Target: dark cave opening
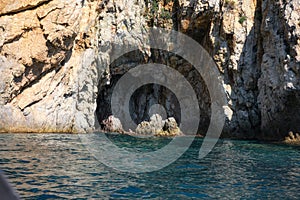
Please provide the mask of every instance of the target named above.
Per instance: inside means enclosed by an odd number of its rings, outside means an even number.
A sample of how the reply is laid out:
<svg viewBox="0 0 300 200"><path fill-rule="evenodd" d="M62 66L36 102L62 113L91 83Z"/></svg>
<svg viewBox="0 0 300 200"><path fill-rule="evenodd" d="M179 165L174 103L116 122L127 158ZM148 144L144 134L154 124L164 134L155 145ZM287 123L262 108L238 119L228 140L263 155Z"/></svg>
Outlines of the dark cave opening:
<svg viewBox="0 0 300 200"><path fill-rule="evenodd" d="M159 114L165 119L170 117L174 117L179 125L181 121L180 105L178 100L173 92L167 88L161 85L155 84L148 84L141 87L135 91L131 97L129 105L130 114L135 123L138 124L144 121L149 121L151 116L154 114ZM157 107L158 104L162 107Z"/></svg>
<svg viewBox="0 0 300 200"><path fill-rule="evenodd" d="M117 83L123 75L127 73L131 69L141 64L154 63L159 63L170 67L182 74L192 87L197 96L200 113L199 119L200 119L198 131L199 134L205 134L209 126L211 113L211 103L209 93L207 87L198 71L188 62L179 56L169 52L155 49L151 49L152 54L149 58L139 51L133 51L122 56L113 62L110 66L110 77L109 84L99 84L99 89L98 93L96 114L100 124L105 119L112 115L111 104L111 100L112 94ZM181 121L181 106L175 94L168 88L162 85L154 84L147 84L140 87L136 90L134 92L130 98L129 104L129 108L131 119L137 124L143 121L148 121L152 114L160 114L163 118L174 117L179 125Z"/></svg>

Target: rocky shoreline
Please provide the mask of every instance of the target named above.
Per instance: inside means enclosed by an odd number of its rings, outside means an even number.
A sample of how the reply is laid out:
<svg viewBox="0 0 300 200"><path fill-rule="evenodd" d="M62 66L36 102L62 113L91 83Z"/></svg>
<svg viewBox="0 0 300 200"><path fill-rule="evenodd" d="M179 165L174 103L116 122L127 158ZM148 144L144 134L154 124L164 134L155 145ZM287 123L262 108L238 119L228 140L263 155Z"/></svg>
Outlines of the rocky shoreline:
<svg viewBox="0 0 300 200"><path fill-rule="evenodd" d="M173 117L163 120L159 114L155 114L151 116L149 121L142 121L137 127L135 131L130 130L124 130L122 124L120 120L112 115L106 119L102 121L101 125L101 129L98 130L102 132L107 132L120 134L124 134L132 136L145 137L168 137L183 136L187 136L180 129L176 121ZM300 145L300 133L293 133L291 130L283 140L279 140L275 142L290 145ZM205 136L196 133L195 137L199 137L203 138ZM233 139L235 138L230 138Z"/></svg>

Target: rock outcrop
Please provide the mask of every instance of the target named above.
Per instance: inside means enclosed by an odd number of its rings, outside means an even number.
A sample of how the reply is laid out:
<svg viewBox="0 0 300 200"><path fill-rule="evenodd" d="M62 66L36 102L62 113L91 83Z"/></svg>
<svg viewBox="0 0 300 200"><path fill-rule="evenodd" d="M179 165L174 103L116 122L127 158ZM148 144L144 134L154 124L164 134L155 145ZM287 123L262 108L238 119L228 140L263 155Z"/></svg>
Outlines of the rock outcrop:
<svg viewBox="0 0 300 200"><path fill-rule="evenodd" d="M152 115L149 122L147 121L143 121L139 124L138 125L136 129L136 133L138 134L147 135L153 135L157 134L162 131L165 123L162 118L159 114L154 114L156 115Z"/></svg>
<svg viewBox="0 0 300 200"><path fill-rule="evenodd" d="M117 118L111 115L112 116L110 116L106 119L101 122L101 130L107 132L113 132L122 133L126 132L124 130L121 122L120 119Z"/></svg>
<svg viewBox="0 0 300 200"><path fill-rule="evenodd" d="M164 121L164 125L162 130L155 135L158 136L174 136L183 135L183 134L179 127L178 126L177 122L176 122L175 118L171 117L172 118L169 118Z"/></svg>
<svg viewBox="0 0 300 200"><path fill-rule="evenodd" d="M0 6L0 98L0 132L89 132L99 127L99 122L111 116L110 99L114 87L122 75L139 64L155 62L168 65L183 74L193 87L198 97L201 114L199 132L204 134L210 122L211 103L208 90L202 78L190 64L182 58L164 51L153 49L141 49L130 53L111 63L112 44L125 48L131 44L139 46L147 41L147 28L152 27L160 27L180 31L191 37L202 45L215 61L221 74L220 78L227 96L228 105L223 106L226 119L223 135L227 137L269 139L283 139L289 131L300 132L300 100L299 96L300 82L299 72L300 50L299 40L300 28L300 4L297 0L286 1L266 0L247 0L243 1L233 0L153 0L149 1L139 0L77 0L72 1L50 0L3 0ZM138 124L150 118L149 110L153 104L160 104L165 108L167 116L172 116L180 123L180 106L173 93L166 88L154 84L140 88L133 96L130 105L133 120Z"/></svg>
<svg viewBox="0 0 300 200"><path fill-rule="evenodd" d="M163 120L161 116L159 114L156 114L152 115L149 122L148 121L144 121L139 124L136 129L136 134L150 136L175 136L182 135L182 133L175 119L172 117L165 120Z"/></svg>
<svg viewBox="0 0 300 200"><path fill-rule="evenodd" d="M176 118L171 117L167 119L163 120L163 119L159 114L155 114L151 116L150 121L143 121L139 124L138 124L136 129L134 133L131 129L127 130L124 130L122 125L121 120L112 115L110 116L106 119L101 122L101 127L100 131L109 132L113 132L131 135L134 136L144 136L148 137L155 136L163 136L170 137L184 135L178 126L178 125L175 119Z"/></svg>
<svg viewBox="0 0 300 200"><path fill-rule="evenodd" d="M295 133L294 135L294 133L290 131L288 135L288 136L285 137L284 142L284 143L289 144L296 145L300 145L300 137L299 133Z"/></svg>

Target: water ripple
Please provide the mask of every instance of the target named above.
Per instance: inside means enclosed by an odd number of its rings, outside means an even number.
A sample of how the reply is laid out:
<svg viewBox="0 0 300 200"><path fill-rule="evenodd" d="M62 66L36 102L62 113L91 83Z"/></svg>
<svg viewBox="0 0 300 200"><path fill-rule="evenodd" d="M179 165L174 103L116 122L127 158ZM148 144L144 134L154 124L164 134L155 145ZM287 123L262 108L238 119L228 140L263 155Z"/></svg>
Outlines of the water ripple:
<svg viewBox="0 0 300 200"><path fill-rule="evenodd" d="M142 174L121 173L113 170L98 162L86 149L81 143L78 135L60 134L1 134L0 139L0 166L20 195L24 199L142 199L194 199L198 198L205 199L234 199L238 198L249 199L297 199L300 182L300 148L283 145L263 143L252 141L241 141L221 140L209 155L200 161L197 156L202 140L197 138L190 148L179 160L160 171ZM111 135L110 139L118 145L124 147L139 151L152 151L169 143L170 139L138 139L122 135Z"/></svg>

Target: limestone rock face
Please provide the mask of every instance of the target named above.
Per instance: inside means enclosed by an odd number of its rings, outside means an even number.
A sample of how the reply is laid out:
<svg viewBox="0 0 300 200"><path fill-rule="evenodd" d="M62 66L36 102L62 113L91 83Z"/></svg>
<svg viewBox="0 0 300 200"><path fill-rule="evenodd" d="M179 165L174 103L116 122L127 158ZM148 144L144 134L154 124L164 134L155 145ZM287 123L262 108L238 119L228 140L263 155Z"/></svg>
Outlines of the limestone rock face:
<svg viewBox="0 0 300 200"><path fill-rule="evenodd" d="M299 108L299 32L300 28L298 22L300 15L298 1L291 1L287 2L271 0L261 1L224 1L220 0L212 1L192 1L182 0L180 3L182 10L177 21L179 30L188 34L202 44L214 59L223 76L224 88L227 94L228 104L225 108L227 120L224 130L224 136L244 138L282 139L290 129L296 131L300 129ZM200 33L193 31L198 29Z"/></svg>
<svg viewBox="0 0 300 200"><path fill-rule="evenodd" d="M1 73L0 88L0 131L5 132L84 132L93 130L95 126L94 110L96 106L95 93L97 89L97 81L96 54L95 49L91 46L94 41L90 36L95 36L95 23L97 16L96 10L99 2L95 1L90 2L51 0L23 0L17 1L3 0L0 6L0 69Z"/></svg>
<svg viewBox="0 0 300 200"><path fill-rule="evenodd" d="M299 1L253 0L238 1L234 0L181 0L175 1L155 0L151 1L135 0L72 0L68 1L56 0L2 0L0 7L0 132L87 132L95 130L101 121L111 115L110 98L117 81L127 72L139 64L156 63L168 65L183 74L192 86L197 96L201 114L199 127L201 135L206 133L211 114L209 93L203 79L189 63L181 57L159 50L141 48L137 51L131 52L116 60L111 57L114 52L132 45L141 46L147 42L147 30L150 26L177 30L191 37L202 45L214 60L221 74L220 78L227 96L228 105L224 105L224 113L227 117L222 136L242 138L281 139L290 131L300 132L300 102L299 98L300 80L299 74L300 48L299 42L300 26ZM172 116L180 124L180 106L172 91L155 84L139 88L132 98L130 105L132 119L137 124L150 118L149 111L154 104L161 104L168 116ZM149 121L143 126L151 126Z"/></svg>
<svg viewBox="0 0 300 200"><path fill-rule="evenodd" d="M261 116L261 128L264 138L268 138L281 137L291 131L298 132L300 128L300 101L299 97L300 91L300 70L300 42L299 38L300 34L300 25L299 23L300 13L297 9L300 5L299 1L291 1L283 3L272 1L262 3L262 13L263 17L262 30L262 47L264 51L261 60L261 75L258 82L259 92L258 101L260 106Z"/></svg>

